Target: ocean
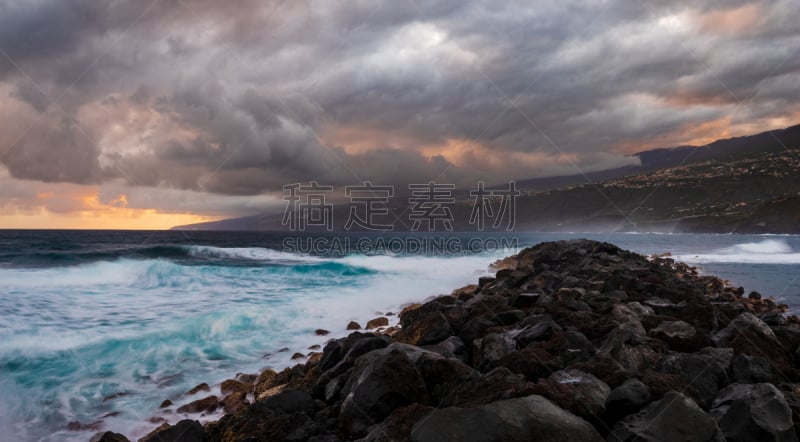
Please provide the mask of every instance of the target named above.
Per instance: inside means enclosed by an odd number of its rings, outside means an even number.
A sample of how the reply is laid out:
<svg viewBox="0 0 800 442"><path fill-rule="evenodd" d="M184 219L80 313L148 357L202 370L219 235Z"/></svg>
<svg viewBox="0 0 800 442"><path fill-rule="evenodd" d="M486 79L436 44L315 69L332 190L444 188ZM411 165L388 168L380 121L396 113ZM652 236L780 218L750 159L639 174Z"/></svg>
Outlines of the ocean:
<svg viewBox="0 0 800 442"><path fill-rule="evenodd" d="M800 306L800 235L755 235L531 233L508 234L498 240L491 235L451 234L449 247L421 247L410 252L403 247L365 250L363 244L376 245L383 235L304 236L287 241L286 234L250 232L0 231L0 439L19 441L85 441L99 429L117 431L137 439L158 425L148 422L164 399L179 399L184 391L202 382L218 383L240 372L255 373L267 367L280 369L292 363L290 356L296 352L309 353L308 347L345 334L350 320L361 322L388 312L396 313L404 304L425 299L477 281L494 261L538 242L575 238L597 239L645 254L670 252L674 258L698 265L702 272L715 275L788 304L796 312ZM430 239L435 235L391 234L401 246ZM329 336L316 336L315 329L330 330Z"/></svg>

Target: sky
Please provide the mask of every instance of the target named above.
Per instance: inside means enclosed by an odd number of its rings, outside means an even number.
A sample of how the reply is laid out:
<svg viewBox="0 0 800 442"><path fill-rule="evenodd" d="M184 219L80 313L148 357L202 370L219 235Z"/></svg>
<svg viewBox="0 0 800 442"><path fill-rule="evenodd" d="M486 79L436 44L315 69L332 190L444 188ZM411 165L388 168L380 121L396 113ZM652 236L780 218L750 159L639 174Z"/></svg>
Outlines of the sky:
<svg viewBox="0 0 800 442"><path fill-rule="evenodd" d="M638 163L632 153L656 147L706 143L714 140L800 124L800 3L796 0L750 1L728 0L548 0L503 2L451 0L332 1L210 0L0 0L0 228L160 228L280 209L284 184L313 181L338 187L370 180L377 185L405 186L430 180L472 188L479 179L491 183L592 171Z"/></svg>

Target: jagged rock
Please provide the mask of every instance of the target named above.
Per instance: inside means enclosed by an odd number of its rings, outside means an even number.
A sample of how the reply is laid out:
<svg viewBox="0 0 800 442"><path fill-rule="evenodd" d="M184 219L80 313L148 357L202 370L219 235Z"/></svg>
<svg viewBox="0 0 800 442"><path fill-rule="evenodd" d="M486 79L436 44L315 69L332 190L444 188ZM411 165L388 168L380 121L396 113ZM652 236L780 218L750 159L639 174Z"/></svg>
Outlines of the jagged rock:
<svg viewBox="0 0 800 442"><path fill-rule="evenodd" d="M539 318L543 318L538 322L525 326L521 329L512 333L513 337L522 348L534 342L548 339L552 336L554 332L561 332L562 330L560 326L559 326L546 315L540 315ZM527 320L523 322L528 322Z"/></svg>
<svg viewBox="0 0 800 442"><path fill-rule="evenodd" d="M496 362L514 351L516 344L514 340L509 334L502 333L488 333L480 342L479 367L483 369L489 369L496 366Z"/></svg>
<svg viewBox="0 0 800 442"><path fill-rule="evenodd" d="M720 389L727 385L730 381L727 371L734 353L729 349L713 348L709 347L697 353L677 353L667 356L661 364L661 371L682 376L686 380L698 402L706 409L710 406Z"/></svg>
<svg viewBox="0 0 800 442"><path fill-rule="evenodd" d="M523 320L526 316L525 312L518 310L508 310L495 314L491 320L495 323L501 325L510 325L514 324Z"/></svg>
<svg viewBox="0 0 800 442"><path fill-rule="evenodd" d="M527 396L533 394L533 384L527 381L524 376L513 373L506 367L499 367L485 374L480 374L462 379L457 384L447 395L441 395L439 407L454 406L473 406L511 398Z"/></svg>
<svg viewBox="0 0 800 442"><path fill-rule="evenodd" d="M226 414L232 414L237 412L245 408L250 403L247 399L247 394L244 392L234 392L224 397L221 403L223 405L223 409Z"/></svg>
<svg viewBox="0 0 800 442"><path fill-rule="evenodd" d="M626 322L630 320L639 320L644 317L655 314L654 310L650 306L643 305L638 302L631 302L623 304L615 304L611 311L611 317L621 322Z"/></svg>
<svg viewBox="0 0 800 442"><path fill-rule="evenodd" d="M537 440L542 442L555 441L602 441L601 437L590 424L576 416L560 408L541 396L532 395L527 397L499 401L473 408L452 407L434 410L426 417L419 420L413 427L411 433L411 440L417 442L476 441L503 441L508 442Z"/></svg>
<svg viewBox="0 0 800 442"><path fill-rule="evenodd" d="M205 398L194 401L184 405L178 408L177 411L179 413L193 413L212 412L216 410L219 405L219 401L218 397L213 395Z"/></svg>
<svg viewBox="0 0 800 442"><path fill-rule="evenodd" d="M466 351L466 347L463 341L458 336L451 336L446 339L436 344L421 347L437 353L447 358L456 358L462 361L465 361Z"/></svg>
<svg viewBox="0 0 800 442"><path fill-rule="evenodd" d="M94 436L90 439L90 442L130 442L128 438L121 434L109 431L99 433Z"/></svg>
<svg viewBox="0 0 800 442"><path fill-rule="evenodd" d="M710 337L704 332L697 331L692 325L684 321L679 320L675 321L661 321L658 326L650 330L649 335L666 343L670 349L682 352L693 352L709 346L713 345Z"/></svg>
<svg viewBox="0 0 800 442"><path fill-rule="evenodd" d="M202 425L198 421L186 419L179 422L174 425L168 425L161 427L143 438L138 442L205 442L209 440L207 435Z"/></svg>
<svg viewBox="0 0 800 442"><path fill-rule="evenodd" d="M561 407L591 422L597 422L599 417L604 414L607 397L611 391L608 385L593 375L575 369L566 369L554 373L548 378L537 383L535 392L549 399Z"/></svg>
<svg viewBox="0 0 800 442"><path fill-rule="evenodd" d="M770 383L761 383L756 385L734 384L723 390L714 402L711 414L716 417L720 428L729 442L746 441L798 441L793 425L792 413L782 393Z"/></svg>
<svg viewBox="0 0 800 442"><path fill-rule="evenodd" d="M702 410L693 400L677 392L671 391L664 395L662 399L648 406L638 413L629 416L615 424L608 438L609 441L631 442L636 441L662 441L666 442L677 441L696 442L724 441L724 437L713 418Z"/></svg>
<svg viewBox="0 0 800 442"><path fill-rule="evenodd" d="M610 392L606 400L606 414L612 422L638 411L646 405L650 403L651 395L647 386L641 381L634 378L626 381L621 385Z"/></svg>
<svg viewBox="0 0 800 442"><path fill-rule="evenodd" d="M509 305L515 308L522 309L526 309L535 306L539 299L542 294L536 293L524 293L513 296L509 301Z"/></svg>
<svg viewBox="0 0 800 442"><path fill-rule="evenodd" d="M734 357L731 364L731 376L734 381L741 383L753 384L763 382L773 382L777 380L773 368L769 361L762 357L739 354Z"/></svg>
<svg viewBox="0 0 800 442"><path fill-rule="evenodd" d="M353 368L341 392L344 398L338 419L341 429L348 435L361 437L365 435L369 426L384 419L396 408L416 402L425 402L428 397L424 380L409 357L401 350L395 347L371 352L359 358Z"/></svg>
<svg viewBox="0 0 800 442"><path fill-rule="evenodd" d="M312 397L306 392L294 389L288 389L261 401L261 405L266 408L279 411L285 413L295 413L300 412L309 413L314 410L316 405Z"/></svg>
<svg viewBox="0 0 800 442"><path fill-rule="evenodd" d="M193 395L201 391L205 392L209 392L210 390L210 386L206 383L202 383L198 385L189 390L186 394L189 395Z"/></svg>
<svg viewBox="0 0 800 442"><path fill-rule="evenodd" d="M397 341L415 345L429 345L437 343L447 338L453 334L450 324L441 312L436 311L418 318L412 323L402 328L396 337Z"/></svg>
<svg viewBox="0 0 800 442"><path fill-rule="evenodd" d="M498 361L498 365L507 368L514 373L520 374L530 381L536 381L541 378L545 378L554 372L560 370L563 366L563 362L560 357L552 355L542 348L536 347L529 347L515 351L505 356Z"/></svg>
<svg viewBox="0 0 800 442"><path fill-rule="evenodd" d="M237 392L241 392L246 394L252 392L255 387L251 384L247 384L237 380L229 379L221 383L220 389L223 394L227 394Z"/></svg>
<svg viewBox="0 0 800 442"><path fill-rule="evenodd" d="M267 390L276 386L274 382L278 375L278 373L271 369L266 369L261 372L255 382L254 395L258 397Z"/></svg>

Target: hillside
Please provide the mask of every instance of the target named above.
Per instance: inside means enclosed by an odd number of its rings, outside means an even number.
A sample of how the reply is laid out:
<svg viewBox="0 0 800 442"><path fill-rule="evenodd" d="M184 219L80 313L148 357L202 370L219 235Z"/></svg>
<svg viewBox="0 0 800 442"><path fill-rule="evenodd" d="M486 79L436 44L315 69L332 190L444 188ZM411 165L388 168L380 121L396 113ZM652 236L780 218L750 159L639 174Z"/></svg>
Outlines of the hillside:
<svg viewBox="0 0 800 442"><path fill-rule="evenodd" d="M621 168L580 176L544 178L517 182L518 187L524 190L516 205L516 229L548 231L667 231L763 233L800 233L800 125L751 136L717 141L705 146L689 146L654 150L638 153L642 166ZM282 214L265 214L215 222L175 227L190 230L285 230L281 223ZM472 210L472 201L462 196L452 208L455 230L466 231L475 229L468 221ZM348 215L349 205L334 207L334 230L341 230ZM401 200L389 209L403 221L406 209ZM409 223L395 223L396 230L406 230Z"/></svg>

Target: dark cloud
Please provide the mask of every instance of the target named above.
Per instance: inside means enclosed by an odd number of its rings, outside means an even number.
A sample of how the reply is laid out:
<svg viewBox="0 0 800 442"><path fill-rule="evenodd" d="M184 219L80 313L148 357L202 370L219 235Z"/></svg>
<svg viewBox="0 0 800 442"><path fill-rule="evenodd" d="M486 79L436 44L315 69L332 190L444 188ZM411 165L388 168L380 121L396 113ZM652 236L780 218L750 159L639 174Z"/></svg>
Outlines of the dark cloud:
<svg viewBox="0 0 800 442"><path fill-rule="evenodd" d="M8 96L0 104L0 159L13 178L86 184L123 182L130 186L169 188L228 195L250 195L280 191L281 184L312 179L337 184L366 180L400 184L437 178L465 185L478 178L499 181L612 167L630 162L631 143L649 138L683 142L682 129L725 120L734 127L798 114L796 81L800 72L800 26L795 19L800 8L796 1L687 1L637 2L617 1L467 2L451 0L314 3L303 1L182 1L130 2L66 0L60 1L0 2L0 48L12 61L0 56L0 91Z"/></svg>

